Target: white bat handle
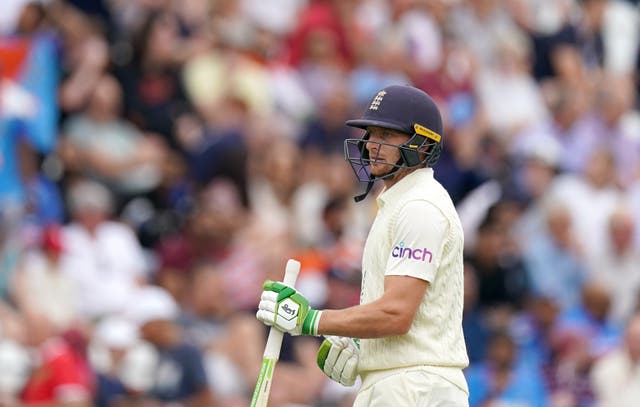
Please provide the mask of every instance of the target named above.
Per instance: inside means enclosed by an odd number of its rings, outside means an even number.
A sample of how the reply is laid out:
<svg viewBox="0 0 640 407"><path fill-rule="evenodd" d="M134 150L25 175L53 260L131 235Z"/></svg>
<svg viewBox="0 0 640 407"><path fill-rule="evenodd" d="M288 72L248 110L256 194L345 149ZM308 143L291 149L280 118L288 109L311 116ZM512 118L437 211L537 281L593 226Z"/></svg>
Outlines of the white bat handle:
<svg viewBox="0 0 640 407"><path fill-rule="evenodd" d="M288 259L285 269L285 273L283 283L292 287L294 287L299 274L301 265L300 262L294 259Z"/></svg>
<svg viewBox="0 0 640 407"><path fill-rule="evenodd" d="M280 354L281 346L283 339L283 333L273 327L270 329L263 356L265 358L278 359ZM285 269L285 273L283 283L292 287L294 287L300 270L300 262L290 258L287 262Z"/></svg>

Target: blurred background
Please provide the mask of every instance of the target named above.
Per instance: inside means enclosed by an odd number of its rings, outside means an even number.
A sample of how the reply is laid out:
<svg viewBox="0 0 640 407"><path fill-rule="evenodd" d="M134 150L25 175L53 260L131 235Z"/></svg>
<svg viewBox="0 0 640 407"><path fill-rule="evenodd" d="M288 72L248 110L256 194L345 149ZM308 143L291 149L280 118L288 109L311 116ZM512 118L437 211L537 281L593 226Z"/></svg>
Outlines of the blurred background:
<svg viewBox="0 0 640 407"><path fill-rule="evenodd" d="M303 263L298 286L315 307L340 308L358 303L361 249L375 211L374 198L355 205L351 197L363 191L343 157L343 139L362 135L344 125L346 119L360 116L374 93L389 84L412 84L432 94L445 116L444 151L434 173L454 199L465 229L465 333L471 365L466 370L472 407L637 407L640 402L640 51L640 8L633 0L2 0L0 19L0 407L44 406L97 407L247 407L259 369L267 331L254 317L263 279L281 279L288 257ZM276 371L270 406L350 407L356 388L343 388L327 379L315 365L318 338L286 338Z"/></svg>

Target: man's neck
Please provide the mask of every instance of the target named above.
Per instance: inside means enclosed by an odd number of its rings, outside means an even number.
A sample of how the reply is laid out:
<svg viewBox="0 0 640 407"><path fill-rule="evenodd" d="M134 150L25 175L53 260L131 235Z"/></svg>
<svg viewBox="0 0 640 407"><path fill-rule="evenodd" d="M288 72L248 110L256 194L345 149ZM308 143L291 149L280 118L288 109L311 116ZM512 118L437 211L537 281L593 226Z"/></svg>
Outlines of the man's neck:
<svg viewBox="0 0 640 407"><path fill-rule="evenodd" d="M420 168L413 168L409 169L401 169L398 171L391 177L383 179L383 182L387 190L411 173L415 171ZM424 167L419 167L422 168Z"/></svg>

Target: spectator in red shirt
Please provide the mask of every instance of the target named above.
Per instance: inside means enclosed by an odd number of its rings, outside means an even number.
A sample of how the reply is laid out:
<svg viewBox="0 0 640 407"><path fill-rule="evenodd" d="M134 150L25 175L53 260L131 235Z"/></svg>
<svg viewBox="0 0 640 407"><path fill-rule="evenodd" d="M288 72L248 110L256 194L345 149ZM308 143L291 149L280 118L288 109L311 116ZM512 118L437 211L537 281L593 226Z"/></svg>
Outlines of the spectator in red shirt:
<svg viewBox="0 0 640 407"><path fill-rule="evenodd" d="M12 407L91 407L93 375L83 354L69 341L62 336L57 334L54 325L45 320L32 323L30 327L29 344L37 348L36 365L22 392L21 399L21 405Z"/></svg>

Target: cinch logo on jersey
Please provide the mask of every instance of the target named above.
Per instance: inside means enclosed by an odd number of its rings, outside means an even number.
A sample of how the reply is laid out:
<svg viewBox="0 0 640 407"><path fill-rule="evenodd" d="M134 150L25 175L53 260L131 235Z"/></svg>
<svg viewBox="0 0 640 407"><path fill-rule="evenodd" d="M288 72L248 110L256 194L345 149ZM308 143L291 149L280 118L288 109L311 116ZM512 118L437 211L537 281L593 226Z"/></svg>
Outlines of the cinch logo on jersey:
<svg viewBox="0 0 640 407"><path fill-rule="evenodd" d="M395 258L404 258L416 260L421 261L428 261L430 264L432 261L432 253L425 248L419 248L413 249L405 246L404 242L400 242L398 245L393 248L391 255Z"/></svg>

